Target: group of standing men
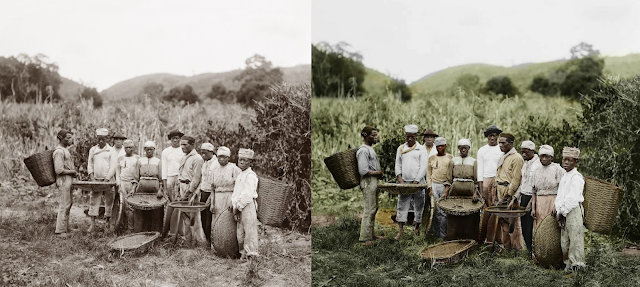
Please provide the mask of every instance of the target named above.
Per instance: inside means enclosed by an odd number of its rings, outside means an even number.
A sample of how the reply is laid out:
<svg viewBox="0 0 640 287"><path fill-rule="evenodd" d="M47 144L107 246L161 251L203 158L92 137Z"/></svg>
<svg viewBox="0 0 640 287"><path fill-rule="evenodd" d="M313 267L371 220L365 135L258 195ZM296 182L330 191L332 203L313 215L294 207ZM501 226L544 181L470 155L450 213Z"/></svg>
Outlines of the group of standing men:
<svg viewBox="0 0 640 287"><path fill-rule="evenodd" d="M144 156L134 155L135 143L120 133L113 134L114 146L110 146L107 142L109 131L102 128L96 130L98 144L90 149L87 168L91 181L116 182L116 188L105 191L91 191L90 196L90 205L88 214L91 218L91 224L87 232L93 232L95 228L95 221L98 216L101 202L105 204L105 221L109 224L115 193L121 194L121 204L125 205L128 231L140 232L145 220L164 220L160 218L148 218L134 215L134 209L126 203L125 198L135 193L155 193L158 198L166 196L169 202L179 201L202 202L209 207L202 212L187 214L181 217L167 204L162 235L177 236L182 233L188 241L208 245L211 240L212 222L225 211L232 212L237 223L237 238L242 258L258 256L258 243L257 194L258 178L251 168L254 152L249 149L239 149L237 165L229 161L231 153L229 148L222 146L216 150L211 143L202 143L200 155L195 149L195 138L176 130L169 133L168 138L172 145L163 150L160 158L155 157L156 144L152 141L144 142ZM57 136L60 143L53 153L54 169L57 176L56 185L60 193L58 213L55 233L62 237L67 237L70 230L68 226L70 209L72 204L71 186L77 173L70 154L67 148L73 144L73 132L62 129Z"/></svg>
<svg viewBox="0 0 640 287"><path fill-rule="evenodd" d="M477 151L477 160L469 156L471 145L470 139L459 139L458 144L459 155L455 157L446 153L447 141L430 129L423 131L424 146L416 141L418 130L417 125L409 125L404 127L406 142L397 148L395 170L397 182L407 184L427 184L426 189L411 195L398 195L397 211L398 233L396 239L401 239L409 211L413 207L414 215L414 233L419 236L425 202L432 195L436 200L450 196L471 196L473 201L484 200L485 208L497 205L508 205L510 209L517 206L526 207L531 210L520 219L513 220L499 219L483 211L479 240L488 243L496 241L506 249L522 250L524 242L532 257L532 234L539 223L548 215L554 216L561 228L561 242L566 270L584 268L583 194L584 178L575 168L580 155L580 149L566 146L562 152L562 166L552 162L555 150L549 145L540 145L537 155L535 143L526 139L520 144L520 153L514 148L515 136L509 133L505 133L493 124L483 131L488 143ZM360 186L364 193L363 212L359 240L368 246L373 245L373 240L385 240L385 237L375 235L373 229L377 210L378 182L383 176L377 156L372 146L378 142L376 127L366 126L361 132L364 142L356 153L361 182ZM436 206L432 227L435 237L443 238L447 237L447 214Z"/></svg>

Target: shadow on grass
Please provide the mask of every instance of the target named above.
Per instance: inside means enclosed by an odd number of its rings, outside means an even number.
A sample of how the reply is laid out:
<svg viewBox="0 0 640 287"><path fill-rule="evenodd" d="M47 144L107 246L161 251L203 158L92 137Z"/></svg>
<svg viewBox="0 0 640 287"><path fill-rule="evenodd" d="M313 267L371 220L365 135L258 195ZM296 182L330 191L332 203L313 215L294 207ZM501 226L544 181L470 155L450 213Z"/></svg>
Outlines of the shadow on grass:
<svg viewBox="0 0 640 287"><path fill-rule="evenodd" d="M376 242L373 247L365 247L358 240L360 222L354 218L341 218L333 224L325 227L312 227L313 242L312 247L312 275L313 286L507 286L640 286L640 256L626 256L617 251L617 242L609 237L588 232L585 239L587 268L568 277L566 272L539 268L529 259L526 251L492 254L491 249L483 246L477 246L466 259L455 265L435 265L422 259L419 254L422 249L440 241L432 237L415 236L410 232L405 232L405 236L400 242L392 239ZM387 237L391 237L397 233L397 228L381 228L376 225L376 232L382 230Z"/></svg>

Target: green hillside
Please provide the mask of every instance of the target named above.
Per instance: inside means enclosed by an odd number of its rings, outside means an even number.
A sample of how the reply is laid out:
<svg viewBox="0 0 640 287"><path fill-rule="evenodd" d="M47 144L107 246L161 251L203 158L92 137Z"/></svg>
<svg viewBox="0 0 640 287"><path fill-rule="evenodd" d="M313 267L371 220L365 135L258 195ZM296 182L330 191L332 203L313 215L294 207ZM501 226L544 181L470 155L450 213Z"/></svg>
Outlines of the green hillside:
<svg viewBox="0 0 640 287"><path fill-rule="evenodd" d="M365 78L363 84L364 87L367 92L373 92L384 91L387 83L392 80L389 76L370 68L365 68L366 70Z"/></svg>
<svg viewBox="0 0 640 287"><path fill-rule="evenodd" d="M560 60L551 62L539 63L525 64L513 67L506 67L483 64L471 64L453 67L427 75L420 79L410 85L413 91L417 93L442 90L452 87L456 79L463 74L468 73L477 75L480 79L480 83L484 83L492 77L501 75L505 76L509 76L516 86L522 91L527 90L534 76L541 74L545 75L554 70L563 64L566 60ZM622 57L605 57L605 68L604 73L607 75L619 75L623 77L631 76L640 73L640 54L632 54Z"/></svg>

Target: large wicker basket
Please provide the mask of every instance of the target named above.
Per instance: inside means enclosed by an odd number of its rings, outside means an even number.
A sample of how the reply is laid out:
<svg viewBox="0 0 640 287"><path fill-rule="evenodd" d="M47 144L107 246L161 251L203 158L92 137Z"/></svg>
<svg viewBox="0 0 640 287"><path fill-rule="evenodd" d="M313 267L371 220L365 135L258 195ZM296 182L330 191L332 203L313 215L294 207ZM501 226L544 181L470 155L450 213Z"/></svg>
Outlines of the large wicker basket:
<svg viewBox="0 0 640 287"><path fill-rule="evenodd" d="M443 198L438 199L436 203L444 212L451 215L460 216L464 216L473 214L478 212L482 209L484 205L484 201L482 199L474 203L472 197L464 196L448 196L444 201Z"/></svg>
<svg viewBox="0 0 640 287"><path fill-rule="evenodd" d="M127 196L125 201L135 209L140 210L151 210L163 207L167 202L167 198L165 197L158 198L156 193L137 193Z"/></svg>
<svg viewBox="0 0 640 287"><path fill-rule="evenodd" d="M422 225L424 229L425 234L429 232L431 230L431 226L433 222L434 213L436 204L435 205L435 200L433 196L429 196L427 192L426 194L427 198L426 197L424 208L422 220Z"/></svg>
<svg viewBox="0 0 640 287"><path fill-rule="evenodd" d="M378 184L379 191L384 191L396 195L411 195L416 193L426 188L428 186L425 184L409 184L389 183L382 183Z"/></svg>
<svg viewBox="0 0 640 287"><path fill-rule="evenodd" d="M285 219L295 187L293 184L288 184L284 182L270 179L265 177L260 177L258 184L258 197L256 200L258 209L257 216L262 224L273 226L280 227Z"/></svg>
<svg viewBox="0 0 640 287"><path fill-rule="evenodd" d="M56 183L56 176L54 168L53 159L53 150L48 150L43 152L35 154L29 157L24 159L24 162L37 184L42 187L50 185Z"/></svg>
<svg viewBox="0 0 640 287"><path fill-rule="evenodd" d="M548 215L540 223L534 233L533 238L533 248L536 261L539 266L546 268L560 269L563 265L563 257L560 240L561 232L556 220L554 216Z"/></svg>
<svg viewBox="0 0 640 287"><path fill-rule="evenodd" d="M216 217L212 226L211 239L212 247L218 256L222 257L239 258L239 248L237 238L237 224L232 213L228 210L224 210L221 214Z"/></svg>
<svg viewBox="0 0 640 287"><path fill-rule="evenodd" d="M468 239L464 239L462 240L455 240L443 242L439 244L430 247L426 247L422 250L421 255L424 259L433 263L446 264L454 264L465 258L471 250L477 241Z"/></svg>
<svg viewBox="0 0 640 287"><path fill-rule="evenodd" d="M331 173L334 179L341 189L350 189L360 185L360 176L356 156L357 149L351 149L346 151L336 153L324 159L325 164Z"/></svg>
<svg viewBox="0 0 640 287"><path fill-rule="evenodd" d="M591 177L585 177L584 201L583 204L585 214L584 215L584 224L590 231L606 234L610 233L618 214L618 207L623 194L623 189L607 182Z"/></svg>
<svg viewBox="0 0 640 287"><path fill-rule="evenodd" d="M108 243L108 245L112 250L123 251L142 251L152 244L156 240L160 237L160 232L140 232L116 238Z"/></svg>

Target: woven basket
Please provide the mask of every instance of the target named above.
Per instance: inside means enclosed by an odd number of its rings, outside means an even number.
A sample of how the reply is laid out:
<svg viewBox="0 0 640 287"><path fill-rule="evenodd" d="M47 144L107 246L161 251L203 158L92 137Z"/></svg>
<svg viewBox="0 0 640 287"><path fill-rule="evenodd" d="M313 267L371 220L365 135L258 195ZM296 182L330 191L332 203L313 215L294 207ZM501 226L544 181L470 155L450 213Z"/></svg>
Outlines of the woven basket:
<svg viewBox="0 0 640 287"><path fill-rule="evenodd" d="M462 196L448 196L446 200L444 200L441 198L437 200L436 204L446 213L451 215L460 216L464 216L473 214L478 212L484 207L484 202L481 198L480 201L473 203L472 197Z"/></svg>
<svg viewBox="0 0 640 287"><path fill-rule="evenodd" d="M157 198L157 194L153 193L137 193L130 195L126 198L126 202L130 205L135 209L140 210L151 210L163 207L167 201L166 197Z"/></svg>
<svg viewBox="0 0 640 287"><path fill-rule="evenodd" d="M173 208L182 212L188 213L193 212L199 212L207 208L208 206L204 203L195 201L191 206L188 201L176 201L174 202L169 203L169 206Z"/></svg>
<svg viewBox="0 0 640 287"><path fill-rule="evenodd" d="M486 209L486 211L498 217L505 218L518 218L526 214L526 212L530 210L531 209L526 209L525 207L517 206L516 209L510 210L508 210L508 206L506 205L501 205L499 206L492 206Z"/></svg>
<svg viewBox="0 0 640 287"><path fill-rule="evenodd" d="M232 213L228 210L224 210L221 214L217 216L212 226L211 239L212 246L218 256L222 257L239 258L239 248L237 238L237 224Z"/></svg>
<svg viewBox="0 0 640 287"><path fill-rule="evenodd" d="M29 171L36 182L41 187L50 185L56 183L56 176L53 163L53 154L54 150L48 150L43 152L35 154L29 157L24 159L24 162Z"/></svg>
<svg viewBox="0 0 640 287"><path fill-rule="evenodd" d="M424 207L422 221L422 225L426 234L430 231L433 220L435 207L435 200L433 196L429 196L427 192L426 196L428 197L426 200ZM428 214L428 216L424 215Z"/></svg>
<svg viewBox="0 0 640 287"><path fill-rule="evenodd" d="M421 255L425 260L430 261L434 263L447 264L454 264L465 258L471 250L477 241L474 240L464 239L462 240L455 240L443 242L439 244L430 247L426 247L422 250Z"/></svg>
<svg viewBox="0 0 640 287"><path fill-rule="evenodd" d="M606 234L610 233L617 217L619 204L622 198L623 193L623 189L607 182L591 177L585 177L584 201L583 204L585 214L584 219L584 224L590 231Z"/></svg>
<svg viewBox="0 0 640 287"><path fill-rule="evenodd" d="M331 173L334 179L341 189L350 189L360 185L360 176L356 156L357 149L352 149L345 151L336 153L324 159L325 164Z"/></svg>
<svg viewBox="0 0 640 287"><path fill-rule="evenodd" d="M258 196L256 200L258 209L257 216L262 224L273 226L280 227L285 219L295 187L293 184L288 184L282 181L273 180L265 177L260 177L258 184Z"/></svg>
<svg viewBox="0 0 640 287"><path fill-rule="evenodd" d="M559 228L554 216L548 214L540 223L534 233L533 238L533 248L535 257L538 265L545 268L551 268L560 269L563 265L563 257L560 240L561 234L560 228Z"/></svg>
<svg viewBox="0 0 640 287"><path fill-rule="evenodd" d="M79 188L83 190L91 192L92 191L97 192L106 191L116 186L115 182L93 181L77 181L72 183L72 186Z"/></svg>
<svg viewBox="0 0 640 287"><path fill-rule="evenodd" d="M382 183L378 185L378 190L387 192L391 194L400 195L411 195L416 193L426 188L428 186L425 184L408 184L388 183Z"/></svg>
<svg viewBox="0 0 640 287"><path fill-rule="evenodd" d="M143 249L151 244L160 237L160 232L140 232L116 238L107 244L111 250L124 251L128 251L139 250Z"/></svg>

